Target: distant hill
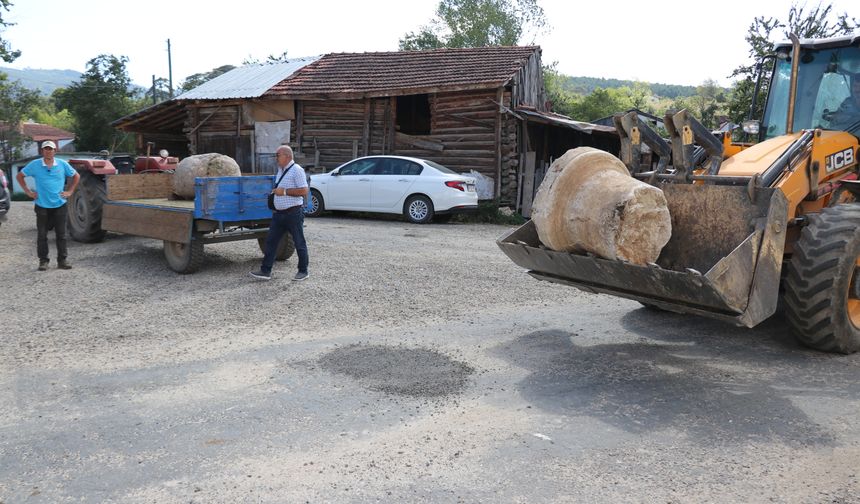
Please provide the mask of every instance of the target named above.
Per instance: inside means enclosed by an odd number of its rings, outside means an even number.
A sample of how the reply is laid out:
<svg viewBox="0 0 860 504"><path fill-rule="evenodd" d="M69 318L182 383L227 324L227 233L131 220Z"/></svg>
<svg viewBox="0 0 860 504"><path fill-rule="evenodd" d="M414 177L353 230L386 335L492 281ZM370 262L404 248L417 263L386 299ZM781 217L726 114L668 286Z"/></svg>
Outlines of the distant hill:
<svg viewBox="0 0 860 504"><path fill-rule="evenodd" d="M565 76L566 80L562 84L565 89L581 95L587 95L594 91L598 87L603 89L625 87L623 86L632 87L635 81L626 80L610 79L590 77L579 77ZM657 96L673 99L677 97L688 97L696 94L696 86L689 86L654 83L648 83L653 94Z"/></svg>
<svg viewBox="0 0 860 504"><path fill-rule="evenodd" d="M20 81L24 87L40 91L43 96L49 96L55 90L62 87L66 87L79 80L82 74L76 71L68 70L26 69L22 70L4 67L0 67L0 72L7 74L10 81Z"/></svg>

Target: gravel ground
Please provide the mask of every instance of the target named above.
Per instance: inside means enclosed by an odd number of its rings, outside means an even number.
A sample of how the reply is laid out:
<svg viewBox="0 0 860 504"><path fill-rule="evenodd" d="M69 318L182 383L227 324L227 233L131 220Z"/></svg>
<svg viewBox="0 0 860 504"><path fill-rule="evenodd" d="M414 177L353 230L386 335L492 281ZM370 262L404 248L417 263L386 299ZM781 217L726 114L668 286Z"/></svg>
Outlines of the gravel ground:
<svg viewBox="0 0 860 504"><path fill-rule="evenodd" d="M823 354L798 347L778 317L751 331L703 319L642 309L635 303L535 281L510 262L493 243L508 227L485 225L411 225L399 221L335 217L309 220L306 230L311 252L310 280L290 282L296 259L277 265L272 282L255 282L246 275L259 265L260 252L253 241L212 245L201 272L183 277L167 269L158 241L111 234L103 244L70 244L71 271L36 272L33 205L15 201L9 220L0 227L0 282L3 298L0 338L0 504L25 502L715 502L860 503L860 386L860 357Z"/></svg>

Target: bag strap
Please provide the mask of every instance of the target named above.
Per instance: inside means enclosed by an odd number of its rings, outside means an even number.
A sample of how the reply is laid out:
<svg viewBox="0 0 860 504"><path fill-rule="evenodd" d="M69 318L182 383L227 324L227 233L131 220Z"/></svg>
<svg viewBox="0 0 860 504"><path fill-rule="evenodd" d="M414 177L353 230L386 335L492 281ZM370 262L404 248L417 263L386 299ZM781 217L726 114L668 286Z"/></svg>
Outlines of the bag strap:
<svg viewBox="0 0 860 504"><path fill-rule="evenodd" d="M295 164L293 161L287 168L278 179L275 185L276 189L277 188L284 177L290 170Z"/></svg>

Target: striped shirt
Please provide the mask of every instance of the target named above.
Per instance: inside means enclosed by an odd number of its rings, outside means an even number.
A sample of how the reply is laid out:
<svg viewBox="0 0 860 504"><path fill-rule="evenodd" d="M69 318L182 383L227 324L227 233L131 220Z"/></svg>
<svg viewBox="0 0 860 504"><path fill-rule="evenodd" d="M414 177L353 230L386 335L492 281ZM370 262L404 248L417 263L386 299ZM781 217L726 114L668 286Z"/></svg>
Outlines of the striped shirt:
<svg viewBox="0 0 860 504"><path fill-rule="evenodd" d="M284 169L292 167L277 186L287 189L306 188L307 184L305 173L301 166L294 162L283 169L279 168L275 175L274 182L277 183L283 173ZM274 203L277 210L284 210L296 206L301 206L304 202L302 196L280 196L276 195L274 199Z"/></svg>

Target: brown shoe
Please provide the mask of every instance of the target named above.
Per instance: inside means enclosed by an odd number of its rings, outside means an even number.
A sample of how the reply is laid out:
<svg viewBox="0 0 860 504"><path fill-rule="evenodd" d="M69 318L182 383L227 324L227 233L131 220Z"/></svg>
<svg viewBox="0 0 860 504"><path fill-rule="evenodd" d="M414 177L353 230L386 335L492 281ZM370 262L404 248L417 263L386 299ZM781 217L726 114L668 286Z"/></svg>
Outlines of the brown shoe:
<svg viewBox="0 0 860 504"><path fill-rule="evenodd" d="M43 260L39 262L38 271L46 271L49 263L48 261Z"/></svg>
<svg viewBox="0 0 860 504"><path fill-rule="evenodd" d="M73 268L72 267L67 261L63 260L64 261L58 261L58 269L68 270Z"/></svg>

